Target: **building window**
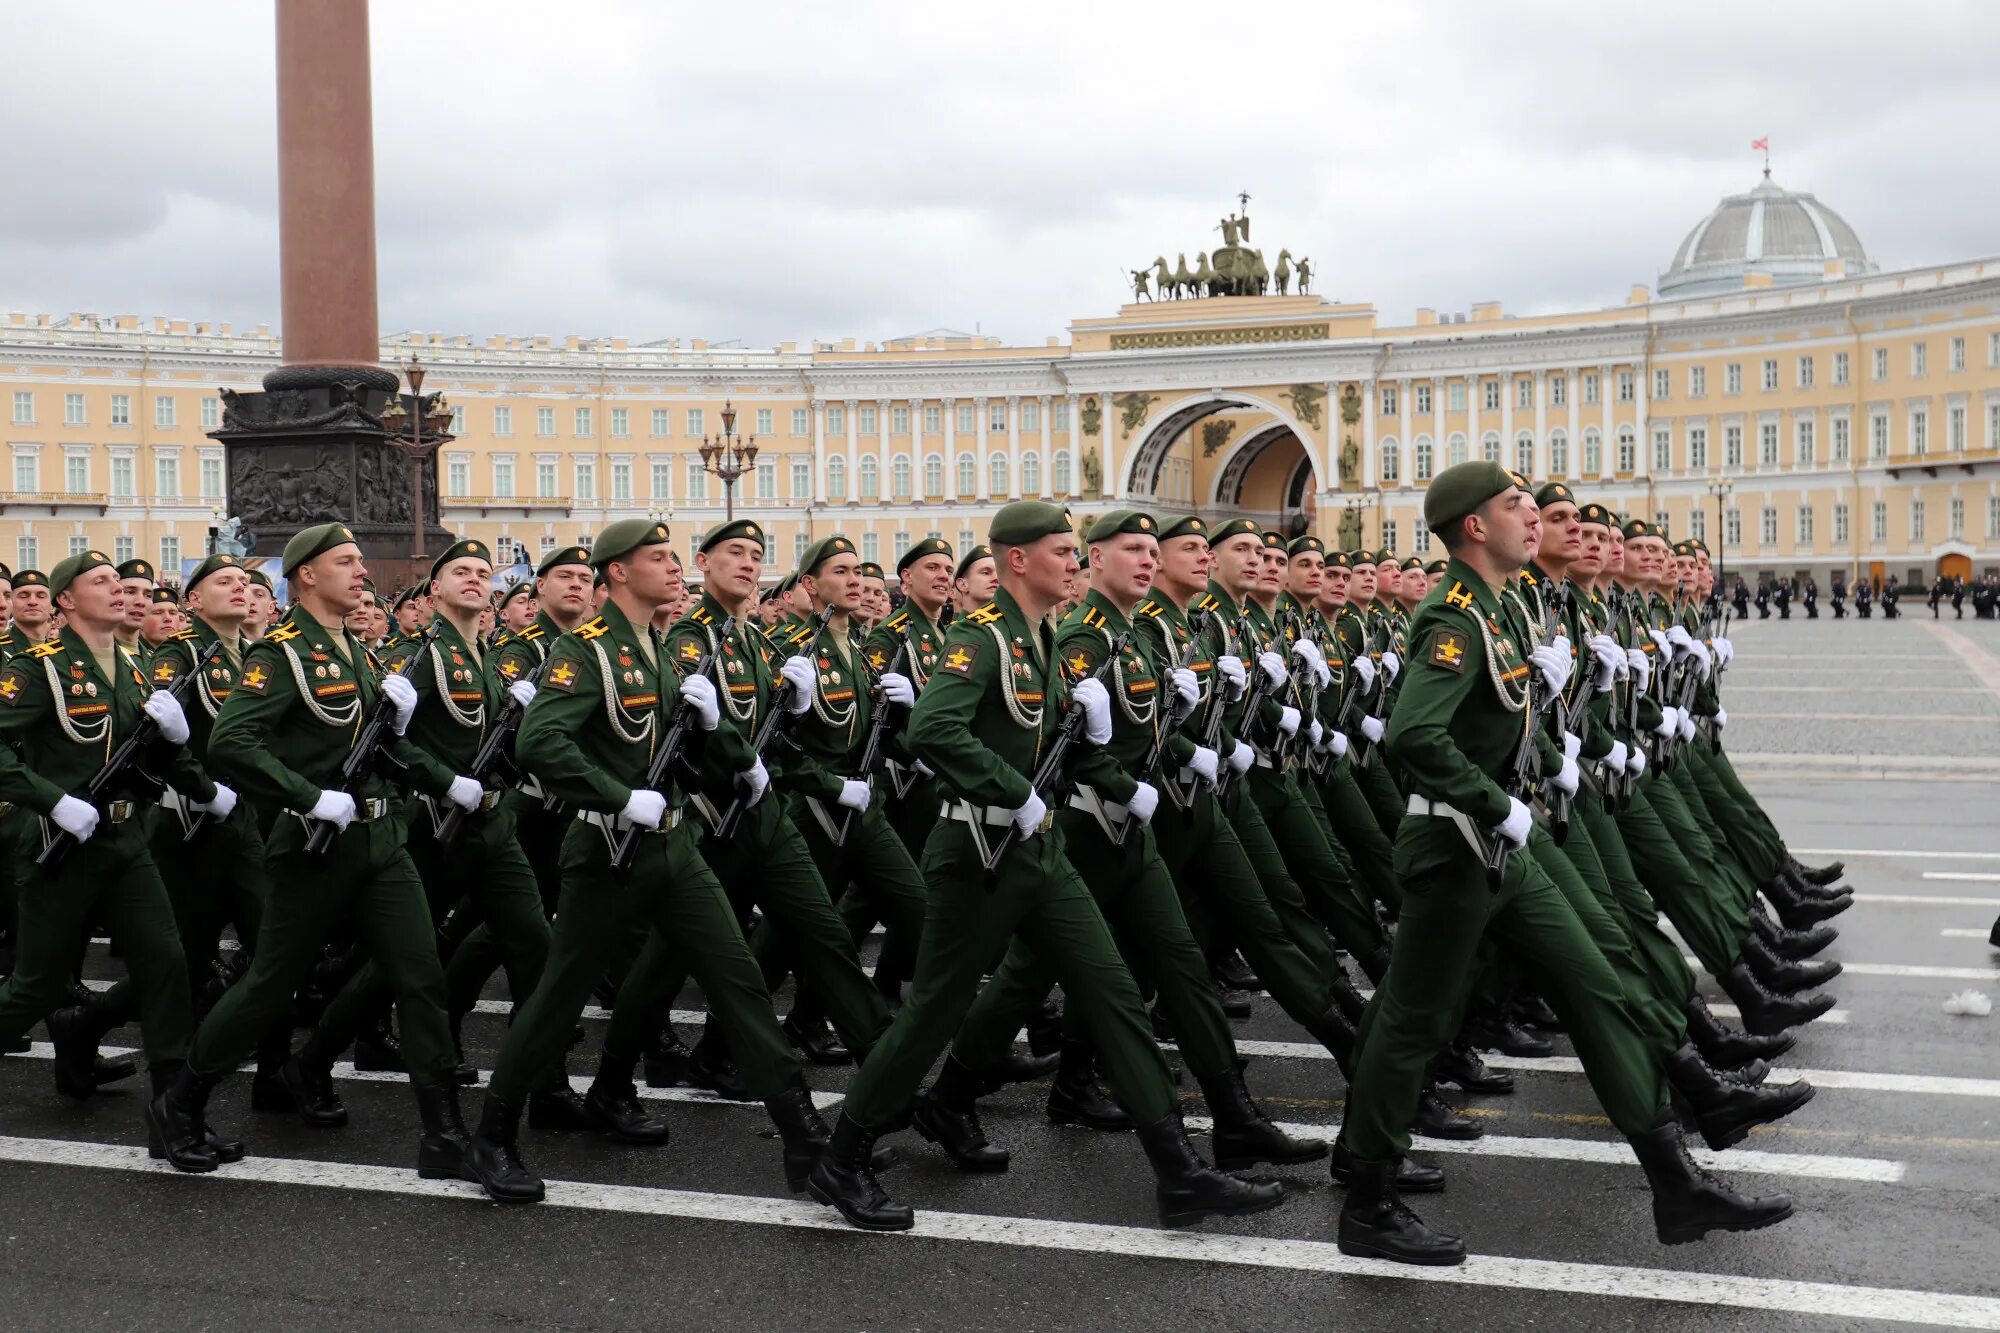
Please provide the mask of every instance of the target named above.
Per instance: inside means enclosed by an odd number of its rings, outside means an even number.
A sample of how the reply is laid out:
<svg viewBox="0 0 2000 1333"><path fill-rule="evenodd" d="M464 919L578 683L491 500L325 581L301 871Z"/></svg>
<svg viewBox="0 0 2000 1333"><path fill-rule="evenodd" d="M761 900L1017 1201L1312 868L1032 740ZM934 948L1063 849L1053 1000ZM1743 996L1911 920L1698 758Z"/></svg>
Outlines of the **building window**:
<svg viewBox="0 0 2000 1333"><path fill-rule="evenodd" d="M497 436L512 436L512 408L507 406L496 406L493 411L493 433Z"/></svg>
<svg viewBox="0 0 2000 1333"><path fill-rule="evenodd" d="M685 484L686 498L690 501L705 501L708 497L708 481L709 475L699 458L689 458L686 463Z"/></svg>
<svg viewBox="0 0 2000 1333"><path fill-rule="evenodd" d="M590 459L580 459L573 462L574 499L581 502L594 500L596 496L595 483L595 461Z"/></svg>
<svg viewBox="0 0 2000 1333"><path fill-rule="evenodd" d="M1886 413L1871 414L1870 429L1871 438L1870 447L1870 457L1875 460L1886 459L1889 451L1889 419Z"/></svg>
<svg viewBox="0 0 2000 1333"><path fill-rule="evenodd" d="M1986 535L1990 538L2000 537L2000 495L1988 496L1986 509L1987 515L1987 531Z"/></svg>
<svg viewBox="0 0 2000 1333"><path fill-rule="evenodd" d="M1797 465L1804 467L1816 466L1816 441L1815 422L1810 418L1802 418L1795 422L1795 456Z"/></svg>
<svg viewBox="0 0 2000 1333"><path fill-rule="evenodd" d="M1462 434L1454 433L1448 440L1445 463L1447 467L1454 466L1466 461L1466 440Z"/></svg>
<svg viewBox="0 0 2000 1333"><path fill-rule="evenodd" d="M1670 427L1655 427L1653 434L1653 451L1652 470L1658 473L1667 473L1671 467L1671 434Z"/></svg>
<svg viewBox="0 0 2000 1333"><path fill-rule="evenodd" d="M1620 370L1618 374L1618 402L1625 403L1635 402L1635 384L1633 372L1629 370Z"/></svg>
<svg viewBox="0 0 2000 1333"><path fill-rule="evenodd" d="M1501 386L1498 380L1485 380L1482 386L1482 400L1484 409L1490 411L1498 411L1500 407Z"/></svg>
<svg viewBox="0 0 2000 1333"><path fill-rule="evenodd" d="M1843 387L1848 385L1850 377L1850 361L1849 354L1845 352L1835 352L1833 356L1833 382L1836 387Z"/></svg>
<svg viewBox="0 0 2000 1333"><path fill-rule="evenodd" d="M613 438L626 438L630 436L629 409L620 407L610 409L610 433Z"/></svg>
<svg viewBox="0 0 2000 1333"><path fill-rule="evenodd" d="M161 456L156 459L156 497L163 499L178 499L180 495L178 460L175 456Z"/></svg>
<svg viewBox="0 0 2000 1333"><path fill-rule="evenodd" d="M1732 396L1740 394L1742 377L1740 363L1730 362L1725 365L1724 392L1725 396Z"/></svg>
<svg viewBox="0 0 2000 1333"><path fill-rule="evenodd" d="M692 408L686 410L686 433L691 438L699 438L703 436L705 428L705 409Z"/></svg>
<svg viewBox="0 0 2000 1333"><path fill-rule="evenodd" d="M655 438L671 436L671 409L661 408L655 408L650 410L650 435Z"/></svg>
<svg viewBox="0 0 2000 1333"><path fill-rule="evenodd" d="M492 465L493 493L496 498L511 498L514 494L514 462L508 459L495 459Z"/></svg>
<svg viewBox="0 0 2000 1333"><path fill-rule="evenodd" d="M1417 524L1413 533L1412 542L1415 555L1424 556L1430 554L1432 542L1432 535L1429 529L1422 524Z"/></svg>
<svg viewBox="0 0 2000 1333"><path fill-rule="evenodd" d="M1068 449L1059 449L1054 452L1053 463L1053 490L1057 496L1068 496L1073 489L1071 455Z"/></svg>
<svg viewBox="0 0 2000 1333"><path fill-rule="evenodd" d="M1808 389L1813 388L1815 384L1815 366L1814 357L1808 355L1799 357L1798 364L1798 387Z"/></svg>
<svg viewBox="0 0 2000 1333"><path fill-rule="evenodd" d="M942 412L939 406L932 404L928 404L923 407L922 416L922 424L924 435L936 435L942 432Z"/></svg>
<svg viewBox="0 0 2000 1333"><path fill-rule="evenodd" d="M649 463L650 500L664 500L670 498L672 466L670 462L656 460Z"/></svg>
<svg viewBox="0 0 2000 1333"><path fill-rule="evenodd" d="M38 539L31 536L24 536L17 539L17 568L37 568L40 564L38 552Z"/></svg>
<svg viewBox="0 0 2000 1333"><path fill-rule="evenodd" d="M611 496L612 501L629 503L633 499L632 488L632 465L629 461L615 460L610 464ZM760 465L760 495L762 490L761 465Z"/></svg>
<svg viewBox="0 0 2000 1333"><path fill-rule="evenodd" d="M1399 480L1399 453L1397 441L1392 436L1381 442L1380 475L1384 482L1393 482Z"/></svg>
<svg viewBox="0 0 2000 1333"><path fill-rule="evenodd" d="M930 454L925 456L923 468L925 499L942 499L944 488L944 468L942 456L937 454Z"/></svg>
<svg viewBox="0 0 2000 1333"><path fill-rule="evenodd" d="M447 495L456 498L463 498L469 494L470 486L470 459L451 459L447 465Z"/></svg>
<svg viewBox="0 0 2000 1333"><path fill-rule="evenodd" d="M1552 375L1548 381L1551 405L1555 407L1567 407L1567 384L1566 377L1561 375Z"/></svg>
<svg viewBox="0 0 2000 1333"><path fill-rule="evenodd" d="M1657 400L1667 399L1670 395L1670 371L1663 369L1655 369L1653 379L1653 397Z"/></svg>
<svg viewBox="0 0 2000 1333"><path fill-rule="evenodd" d="M111 461L111 494L114 499L131 500L136 496L136 460L129 456L114 456Z"/></svg>
<svg viewBox="0 0 2000 1333"><path fill-rule="evenodd" d="M1949 501L1948 515L1949 527L1948 536L1952 539L1962 539L1964 535L1964 500L1960 497L1952 497Z"/></svg>
<svg viewBox="0 0 2000 1333"><path fill-rule="evenodd" d="M860 458L857 470L858 499L863 502L872 502L879 500L880 465L876 455L866 454Z"/></svg>
<svg viewBox="0 0 2000 1333"><path fill-rule="evenodd" d="M891 419L890 430L892 435L909 435L909 408L905 405L897 405L892 407L890 415Z"/></svg>
<svg viewBox="0 0 2000 1333"><path fill-rule="evenodd" d="M1872 504L1871 525L1872 540L1879 543L1886 541L1887 517L1887 502L1878 500Z"/></svg>
<svg viewBox="0 0 2000 1333"><path fill-rule="evenodd" d="M1653 520L1654 525L1664 533L1668 529L1670 518L1669 511L1662 509L1654 511Z"/></svg>
<svg viewBox="0 0 2000 1333"><path fill-rule="evenodd" d="M1927 373L1928 356L1926 343L1920 341L1911 344L1910 370L1911 378L1923 378Z"/></svg>
<svg viewBox="0 0 2000 1333"><path fill-rule="evenodd" d="M900 530L892 536L891 554L892 560L899 563L911 544L911 537L907 532Z"/></svg>
<svg viewBox="0 0 2000 1333"><path fill-rule="evenodd" d="M809 544L809 534L802 529L794 533L791 564L795 569L802 561Z"/></svg>
<svg viewBox="0 0 2000 1333"><path fill-rule="evenodd" d="M1419 435L1415 441L1413 451L1413 478L1418 481L1428 481L1433 476L1433 449L1430 437L1426 435Z"/></svg>
<svg viewBox="0 0 2000 1333"><path fill-rule="evenodd" d="M759 408L754 412L755 432L759 437L770 438L774 433L774 410L769 408Z"/></svg>
<svg viewBox="0 0 2000 1333"><path fill-rule="evenodd" d="M1696 540L1703 541L1707 540L1706 523L1706 510L1697 505L1691 508L1689 515L1689 529L1690 537Z"/></svg>
<svg viewBox="0 0 2000 1333"><path fill-rule="evenodd" d="M113 544L113 557L115 562L121 564L136 558L136 543L134 538L128 535L119 535L114 537Z"/></svg>
<svg viewBox="0 0 2000 1333"><path fill-rule="evenodd" d="M1920 498L1913 498L1910 503L1910 539L1912 543L1925 541L1925 501Z"/></svg>
<svg viewBox="0 0 2000 1333"><path fill-rule="evenodd" d="M1057 430L1066 431L1071 428L1071 409L1068 400L1058 400L1052 406L1053 429Z"/></svg>
<svg viewBox="0 0 2000 1333"><path fill-rule="evenodd" d="M1482 461L1493 463L1499 463L1501 450L1501 438L1498 432L1489 431L1482 437Z"/></svg>
<svg viewBox="0 0 2000 1333"><path fill-rule="evenodd" d="M201 498L208 501L221 501L224 497L224 470L225 460L220 457L212 457L204 456L199 462Z"/></svg>
<svg viewBox="0 0 2000 1333"><path fill-rule="evenodd" d="M1777 509L1773 506L1763 506L1760 512L1760 544L1767 546L1775 544L1777 537Z"/></svg>
<svg viewBox="0 0 2000 1333"><path fill-rule="evenodd" d="M1775 392L1779 386L1778 361L1774 358L1763 359L1761 386L1764 392Z"/></svg>
<svg viewBox="0 0 2000 1333"><path fill-rule="evenodd" d="M999 452L989 453L988 466L989 470L988 483L988 491L990 495L997 497L1006 495L1009 490L1009 464L1007 454Z"/></svg>
<svg viewBox="0 0 2000 1333"><path fill-rule="evenodd" d="M1695 426L1688 429L1688 468L1697 473L1706 471L1708 466L1707 451L1707 431L1705 427Z"/></svg>
<svg viewBox="0 0 2000 1333"><path fill-rule="evenodd" d="M1583 454L1583 472L1586 477L1595 478L1602 474L1602 457L1601 436L1595 427L1586 429L1584 437Z"/></svg>
<svg viewBox="0 0 2000 1333"><path fill-rule="evenodd" d="M176 575L180 573L181 559L181 550L180 539L176 536L162 536L160 543L160 557L159 566L162 573L172 572Z"/></svg>
<svg viewBox="0 0 2000 1333"><path fill-rule="evenodd" d="M1380 393L1380 415L1387 417L1396 416L1399 410L1398 403L1398 389L1394 386L1382 386Z"/></svg>
<svg viewBox="0 0 2000 1333"><path fill-rule="evenodd" d="M1398 548L1398 521L1393 519L1385 519L1383 525L1383 548L1392 552Z"/></svg>
<svg viewBox="0 0 2000 1333"><path fill-rule="evenodd" d="M85 395L73 392L64 394L64 403L65 407L64 422L65 426L82 426L86 424L85 407ZM204 406L217 400L204 399ZM204 415L204 425L209 425Z"/></svg>
<svg viewBox="0 0 2000 1333"><path fill-rule="evenodd" d="M1814 540L1814 515L1812 507L1808 504L1800 504L1797 509L1796 520L1796 544L1801 548L1809 548Z"/></svg>
<svg viewBox="0 0 2000 1333"><path fill-rule="evenodd" d="M875 436L878 431L879 420L877 407L872 406L862 406L857 409L857 432L863 436Z"/></svg>
<svg viewBox="0 0 2000 1333"><path fill-rule="evenodd" d="M774 458L759 459L754 468L755 497L760 501L772 501L776 499L777 466Z"/></svg>
<svg viewBox="0 0 2000 1333"><path fill-rule="evenodd" d="M1778 463L1779 441L1778 423L1773 422L1762 422L1760 426L1759 467L1775 467Z"/></svg>
<svg viewBox="0 0 2000 1333"><path fill-rule="evenodd" d="M967 402L954 406L955 432L962 434L970 435L976 430L975 407Z"/></svg>
<svg viewBox="0 0 2000 1333"><path fill-rule="evenodd" d="M1420 415L1428 415L1432 413L1433 407L1433 395L1432 386L1425 384L1415 386L1414 393L1414 411Z"/></svg>
<svg viewBox="0 0 2000 1333"><path fill-rule="evenodd" d="M594 436L594 426L592 409L587 407L573 408L573 433L576 437L589 438Z"/></svg>
<svg viewBox="0 0 2000 1333"><path fill-rule="evenodd" d="M1948 407L1947 416L1947 450L1951 452L1961 452L1965 449L1966 419L1966 411L1963 405L1954 404Z"/></svg>
<svg viewBox="0 0 2000 1333"><path fill-rule="evenodd" d="M1566 477L1569 467L1567 435L1560 429L1551 434L1550 449L1550 474L1554 477Z"/></svg>
<svg viewBox="0 0 2000 1333"><path fill-rule="evenodd" d="M1927 433L1927 410L1919 406L1910 411L1910 445L1912 455L1922 456L1927 453L1928 440Z"/></svg>
<svg viewBox="0 0 2000 1333"><path fill-rule="evenodd" d="M909 456L899 453L892 459L891 468L892 498L901 501L909 500L911 496L912 471Z"/></svg>
<svg viewBox="0 0 2000 1333"><path fill-rule="evenodd" d="M448 430L455 437L462 437L466 431L466 407L455 405L450 408L450 414Z"/></svg>
<svg viewBox="0 0 2000 1333"><path fill-rule="evenodd" d="M790 434L794 437L805 437L811 434L809 410L804 408L791 409L790 420Z"/></svg>
<svg viewBox="0 0 2000 1333"><path fill-rule="evenodd" d="M90 490L89 479L89 454L70 453L65 456L65 468L64 491L73 495L86 493Z"/></svg>
<svg viewBox="0 0 2000 1333"><path fill-rule="evenodd" d="M1534 387L1532 379L1525 377L1516 379L1517 397L1517 409L1533 409L1533 391Z"/></svg>
<svg viewBox="0 0 2000 1333"><path fill-rule="evenodd" d="M1724 428L1725 440L1724 467L1729 468L1740 468L1743 464L1743 435L1741 425L1729 425Z"/></svg>
<svg viewBox="0 0 2000 1333"><path fill-rule="evenodd" d="M1020 418L1020 429L1024 432L1038 432L1041 428L1039 400L1022 401L1019 408Z"/></svg>
<svg viewBox="0 0 2000 1333"><path fill-rule="evenodd" d="M957 457L955 468L956 472L956 491L960 497L968 497L977 493L976 460L971 453L961 452Z"/></svg>
<svg viewBox="0 0 2000 1333"><path fill-rule="evenodd" d="M16 391L13 395L13 407L12 422L17 425L31 425L35 423L34 408L34 396L32 392L24 391Z"/></svg>
<svg viewBox="0 0 2000 1333"><path fill-rule="evenodd" d="M1849 506L1843 502L1837 502L1833 510L1833 543L1837 546L1845 546L1849 539Z"/></svg>
<svg viewBox="0 0 2000 1333"><path fill-rule="evenodd" d="M1003 402L991 402L988 407L988 428L989 434L1006 432L1008 428L1008 411L1007 404Z"/></svg>
<svg viewBox="0 0 2000 1333"><path fill-rule="evenodd" d="M1851 424L1847 416L1834 417L1831 424L1832 430L1832 461L1837 464L1849 463L1851 456Z"/></svg>
<svg viewBox="0 0 2000 1333"><path fill-rule="evenodd" d="M1878 348L1873 350L1873 380L1878 381L1886 381L1889 376L1889 354L1887 348Z"/></svg>
<svg viewBox="0 0 2000 1333"><path fill-rule="evenodd" d="M1532 477L1537 474L1534 465L1534 443L1532 435L1524 432L1517 436L1515 469L1525 477Z"/></svg>
<svg viewBox="0 0 2000 1333"><path fill-rule="evenodd" d="M551 437L555 435L555 409L551 407L539 407L537 411L537 426L536 435L543 437Z"/></svg>
<svg viewBox="0 0 2000 1333"><path fill-rule="evenodd" d="M2000 449L2000 401L1989 403L1988 412L1987 434L1984 447L1989 450Z"/></svg>
<svg viewBox="0 0 2000 1333"><path fill-rule="evenodd" d="M1031 450L1023 453L1021 459L1021 487L1023 496L1039 495L1041 490L1040 463L1040 452Z"/></svg>
<svg viewBox="0 0 2000 1333"><path fill-rule="evenodd" d="M39 494L39 459L37 454L30 452L17 452L14 457L14 491L26 494Z"/></svg>
<svg viewBox="0 0 2000 1333"><path fill-rule="evenodd" d="M1466 400L1465 383L1461 380L1454 380L1449 383L1447 391L1447 410L1454 412L1463 412L1466 407Z"/></svg>
<svg viewBox="0 0 2000 1333"><path fill-rule="evenodd" d="M1628 474L1634 472L1635 439L1634 432L1629 425L1620 428L1617 440L1617 452L1616 469L1619 473Z"/></svg>
<svg viewBox="0 0 2000 1333"><path fill-rule="evenodd" d="M812 495L812 476L811 463L809 457L799 456L792 459L790 467L791 498L798 500L809 500Z"/></svg>
<svg viewBox="0 0 2000 1333"><path fill-rule="evenodd" d="M1706 390L1706 369L1702 366L1691 366L1688 373L1689 397L1694 398L1704 397Z"/></svg>
<svg viewBox="0 0 2000 1333"><path fill-rule="evenodd" d="M1600 377L1597 373L1588 373L1583 376L1584 400L1584 405L1598 405L1601 397L1601 390Z"/></svg>
<svg viewBox="0 0 2000 1333"><path fill-rule="evenodd" d="M879 563L880 556L879 537L874 531L864 532L861 541L861 554L864 562L873 563Z"/></svg>
<svg viewBox="0 0 2000 1333"><path fill-rule="evenodd" d="M536 498L545 499L559 498L558 465L554 459L537 460L535 466L536 488Z"/></svg>
<svg viewBox="0 0 2000 1333"><path fill-rule="evenodd" d="M830 500L844 501L846 497L846 461L843 457L835 456L828 459L826 465L827 491Z"/></svg>

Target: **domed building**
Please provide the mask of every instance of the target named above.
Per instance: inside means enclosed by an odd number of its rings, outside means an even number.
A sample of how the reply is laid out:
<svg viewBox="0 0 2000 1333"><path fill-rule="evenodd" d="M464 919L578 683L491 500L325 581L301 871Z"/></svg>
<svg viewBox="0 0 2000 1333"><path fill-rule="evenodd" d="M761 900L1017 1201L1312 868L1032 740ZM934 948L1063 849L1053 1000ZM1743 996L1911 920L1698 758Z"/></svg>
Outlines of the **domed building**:
<svg viewBox="0 0 2000 1333"><path fill-rule="evenodd" d="M1686 236L1657 286L1662 299L1722 294L1749 286L1780 285L1870 274L1877 270L1850 224L1811 194L1787 190L1772 181L1767 167L1763 181L1751 191L1727 197Z"/></svg>

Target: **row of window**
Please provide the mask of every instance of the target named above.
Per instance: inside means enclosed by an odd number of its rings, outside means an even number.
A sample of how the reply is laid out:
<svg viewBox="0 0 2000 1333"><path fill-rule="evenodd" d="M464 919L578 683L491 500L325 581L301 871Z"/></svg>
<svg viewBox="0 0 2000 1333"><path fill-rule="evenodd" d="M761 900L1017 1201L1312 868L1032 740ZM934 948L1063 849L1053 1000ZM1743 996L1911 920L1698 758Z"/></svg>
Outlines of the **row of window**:
<svg viewBox="0 0 2000 1333"><path fill-rule="evenodd" d="M490 459L492 497L594 502L599 499L597 459L576 459L571 464L568 493L563 492L558 462L540 459L532 464L532 492L516 490L523 478L512 459ZM789 476L789 500L802 501L814 498L811 457L802 455L783 460L761 457L745 487L746 498L778 501L781 469ZM711 476L698 456L683 459L684 489L680 498L694 502L710 499ZM637 468L630 461L616 460L608 465L608 500L634 501ZM445 497L469 498L473 493L473 459L453 457L446 462ZM859 500L880 500L882 477L878 458L863 454L853 471ZM891 500L913 500L913 461L904 453L891 459L888 477ZM1013 471L1008 453L994 452L987 457L987 495L1011 495ZM922 497L926 499L947 499L944 456L930 453L922 462ZM673 500L673 462L654 462L647 466L648 500ZM975 455L961 452L956 458L953 496L977 495L979 478ZM829 500L848 499L849 468L847 458L833 454L826 462L826 490ZM1040 452L1028 449L1020 458L1020 493L1034 495L1042 492L1042 462ZM1051 489L1066 496L1074 490L1071 451L1059 448L1052 453Z"/></svg>
<svg viewBox="0 0 2000 1333"><path fill-rule="evenodd" d="M138 460L132 456L114 455L109 459L108 487L100 488L93 480L90 453L72 450L63 457L61 492L72 494L107 494L113 501L131 501L140 498L136 487ZM173 500L196 498L183 493L181 460L176 455L162 454L154 457L154 488L148 499ZM38 451L16 449L13 461L13 488L17 493L35 494L43 492L41 461ZM198 462L199 500L220 501L224 495L224 460L219 457L201 457Z"/></svg>
<svg viewBox="0 0 2000 1333"><path fill-rule="evenodd" d="M14 557L16 569L47 569L43 562L42 543L37 536L25 535L17 539ZM181 542L177 536L164 536L158 540L158 567L178 577L182 556ZM120 564L139 557L135 538L129 535L118 535L113 538L110 548L111 559ZM65 550L54 558L59 561L63 556L82 554L93 549L104 549L85 534L68 536Z"/></svg>
<svg viewBox="0 0 2000 1333"><path fill-rule="evenodd" d="M13 392L11 422L16 425L38 425L35 392L18 390ZM78 427L89 425L85 393L67 391L63 396L63 426ZM172 429L179 426L178 399L165 395L156 395L153 400L153 419L155 428ZM110 394L108 425L115 427L130 427L133 423L133 395L125 393ZM220 398L203 396L198 407L201 430L211 431L219 428L221 413Z"/></svg>

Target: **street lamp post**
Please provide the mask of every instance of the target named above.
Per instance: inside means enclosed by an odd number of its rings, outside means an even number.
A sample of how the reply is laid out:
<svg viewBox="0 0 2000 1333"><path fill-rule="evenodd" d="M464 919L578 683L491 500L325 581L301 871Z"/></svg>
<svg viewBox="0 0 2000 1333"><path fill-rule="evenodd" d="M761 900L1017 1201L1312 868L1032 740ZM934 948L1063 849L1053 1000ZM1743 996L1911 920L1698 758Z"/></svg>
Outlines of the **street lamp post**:
<svg viewBox="0 0 2000 1333"><path fill-rule="evenodd" d="M705 470L721 479L725 487L726 522L733 522L733 489L736 482L754 467L758 449L755 436L746 436L740 442L736 439L734 427L737 414L732 402L726 400L721 413L723 428L722 435L705 437L699 447Z"/></svg>
<svg viewBox="0 0 2000 1333"><path fill-rule="evenodd" d="M447 430L451 414L441 395L433 395L427 403L421 391L427 372L415 355L404 369L410 385L409 407L400 396L390 404L382 416L386 440L409 458L411 474L412 530L411 560L419 565L427 558L424 539L423 479L424 465L451 436ZM401 437L401 424L406 416L409 424L409 438Z"/></svg>
<svg viewBox="0 0 2000 1333"><path fill-rule="evenodd" d="M1707 483L1707 491L1716 498L1717 508L1716 545L1717 589L1726 589L1726 537L1724 523L1724 500L1734 489L1734 481L1727 477L1717 477Z"/></svg>

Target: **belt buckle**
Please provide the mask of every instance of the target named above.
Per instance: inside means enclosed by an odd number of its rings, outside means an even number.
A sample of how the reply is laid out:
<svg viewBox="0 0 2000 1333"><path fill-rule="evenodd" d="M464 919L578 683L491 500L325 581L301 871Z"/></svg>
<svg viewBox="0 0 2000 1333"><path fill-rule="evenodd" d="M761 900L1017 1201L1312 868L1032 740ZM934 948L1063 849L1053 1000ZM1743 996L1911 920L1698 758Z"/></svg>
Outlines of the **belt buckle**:
<svg viewBox="0 0 2000 1333"><path fill-rule="evenodd" d="M1045 833L1054 828L1055 816L1053 809L1045 810L1037 831Z"/></svg>
<svg viewBox="0 0 2000 1333"><path fill-rule="evenodd" d="M108 803L105 809L105 816L108 823L119 824L131 819L133 803L129 800L117 800Z"/></svg>

